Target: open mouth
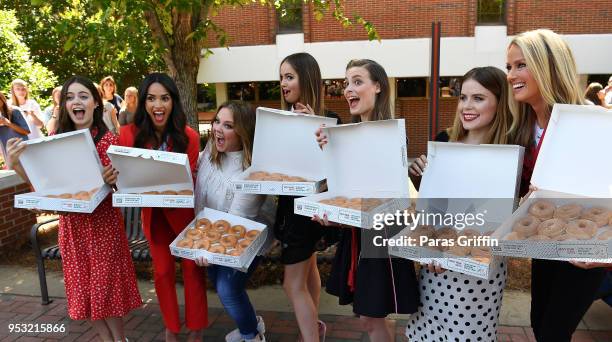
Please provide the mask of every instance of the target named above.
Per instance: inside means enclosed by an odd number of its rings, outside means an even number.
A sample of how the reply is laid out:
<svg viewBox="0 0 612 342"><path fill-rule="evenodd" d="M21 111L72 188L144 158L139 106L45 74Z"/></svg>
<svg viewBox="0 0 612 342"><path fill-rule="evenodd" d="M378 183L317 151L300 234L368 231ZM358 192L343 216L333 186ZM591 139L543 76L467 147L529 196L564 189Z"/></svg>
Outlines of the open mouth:
<svg viewBox="0 0 612 342"><path fill-rule="evenodd" d="M75 117L77 120L81 120L84 119L85 114L85 110L80 108L76 109L73 109L73 113Z"/></svg>
<svg viewBox="0 0 612 342"><path fill-rule="evenodd" d="M359 97L353 96L349 97L348 96L347 100L350 108L355 108L358 104L360 100Z"/></svg>
<svg viewBox="0 0 612 342"><path fill-rule="evenodd" d="M282 89L282 93L284 97L287 97L291 91L288 89Z"/></svg>
<svg viewBox="0 0 612 342"><path fill-rule="evenodd" d="M475 120L480 116L479 114L471 113L462 113L463 119L466 122L470 122Z"/></svg>
<svg viewBox="0 0 612 342"><path fill-rule="evenodd" d="M225 142L225 138L221 135L216 134L215 136L215 140L216 144L219 148L220 145L221 147L224 146Z"/></svg>
<svg viewBox="0 0 612 342"><path fill-rule="evenodd" d="M154 110L153 115L155 122L160 123L162 123L164 119L165 115L163 111L155 111Z"/></svg>
<svg viewBox="0 0 612 342"><path fill-rule="evenodd" d="M520 82L512 84L513 91L514 90L519 90L524 88L525 87L525 83L523 82Z"/></svg>

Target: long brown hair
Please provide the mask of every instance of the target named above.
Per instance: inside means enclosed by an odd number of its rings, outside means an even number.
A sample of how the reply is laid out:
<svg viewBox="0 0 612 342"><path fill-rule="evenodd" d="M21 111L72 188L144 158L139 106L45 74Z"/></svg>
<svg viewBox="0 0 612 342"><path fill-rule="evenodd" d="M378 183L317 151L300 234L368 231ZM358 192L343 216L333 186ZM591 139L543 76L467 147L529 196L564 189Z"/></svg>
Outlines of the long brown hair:
<svg viewBox="0 0 612 342"><path fill-rule="evenodd" d="M595 82L589 84L585 92L585 98L590 101L594 104L596 105L603 106L604 104L600 98L598 96L599 91L603 90L603 86L599 83Z"/></svg>
<svg viewBox="0 0 612 342"><path fill-rule="evenodd" d="M506 144L509 142L508 133L512 121L512 117L508 105L508 98L509 94L506 74L501 70L495 67L489 66L474 68L468 71L463 77L463 82L469 80L473 80L477 82L492 93L493 93L497 101L495 116L484 139L483 144ZM460 141L467 136L468 131L464 129L460 117L459 107L458 105L453 125L449 130L450 141Z"/></svg>
<svg viewBox="0 0 612 342"><path fill-rule="evenodd" d="M284 58L280 64L287 63L296 71L298 78L298 82L300 89L300 99L304 105L309 104L313 109L317 115L325 116L323 92L323 84L320 69L316 59L311 55L307 53L295 53ZM283 95L281 97L281 105L283 110L290 110L292 105L295 105L286 102Z"/></svg>
<svg viewBox="0 0 612 342"><path fill-rule="evenodd" d="M114 95L117 91L116 87L116 83L113 77L111 76L107 76L103 78L102 79L99 84L100 87L102 92L102 96L103 98L106 96L104 88L105 83L107 82L111 82L113 86L113 93L111 94L111 98L115 96Z"/></svg>
<svg viewBox="0 0 612 342"><path fill-rule="evenodd" d="M234 125L233 127L236 134L239 138L242 146L243 156L242 165L244 170L251 165L252 159L252 154L254 135L256 120L256 114L254 108L248 102L240 101L227 101L220 105L217 110L215 118L217 122L217 116L220 111L225 108L232 112ZM214 141L214 134L212 131L208 143L211 147L210 161L215 165L220 166L224 154L217 151Z"/></svg>
<svg viewBox="0 0 612 342"><path fill-rule="evenodd" d="M373 110L369 119L371 121L393 119L394 115L391 111L390 94L390 88L387 74L383 67L375 61L367 59L353 59L347 65L346 70L355 67L363 67L368 71L370 80L379 84L380 92L376 94L376 98Z"/></svg>
<svg viewBox="0 0 612 342"><path fill-rule="evenodd" d="M4 116L10 121L12 120L12 110L8 105L7 100L3 93L1 91L0 93L0 113Z"/></svg>

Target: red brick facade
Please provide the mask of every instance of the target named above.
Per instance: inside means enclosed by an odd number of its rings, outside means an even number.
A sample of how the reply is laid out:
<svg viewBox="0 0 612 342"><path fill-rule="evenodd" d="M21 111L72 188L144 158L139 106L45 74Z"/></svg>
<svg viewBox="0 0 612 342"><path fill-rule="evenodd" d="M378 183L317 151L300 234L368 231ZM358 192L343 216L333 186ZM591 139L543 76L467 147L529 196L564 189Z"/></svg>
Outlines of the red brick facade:
<svg viewBox="0 0 612 342"><path fill-rule="evenodd" d="M30 229L36 221L36 217L33 212L25 209L20 209L14 208L14 195L31 191L26 183L21 185L13 186L0 190L0 251L5 251L13 248L17 248L24 244L29 238Z"/></svg>

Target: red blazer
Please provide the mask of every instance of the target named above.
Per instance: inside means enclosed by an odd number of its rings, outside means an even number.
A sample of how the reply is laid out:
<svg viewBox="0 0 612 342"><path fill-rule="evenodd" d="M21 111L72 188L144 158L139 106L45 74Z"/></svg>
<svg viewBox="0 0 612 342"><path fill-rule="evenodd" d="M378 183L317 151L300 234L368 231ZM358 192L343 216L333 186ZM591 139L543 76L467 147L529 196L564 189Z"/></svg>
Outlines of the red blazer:
<svg viewBox="0 0 612 342"><path fill-rule="evenodd" d="M172 225L172 230L176 232L182 230L195 217L194 208L142 208L142 219L145 226L151 228L151 224L152 210L161 210L169 223ZM200 138L198 133L190 127L186 125L185 132L188 137L187 153L190 164L191 172L194 180L196 177L196 167L199 154L199 142ZM121 126L119 140L119 145L129 147L134 147L135 138L138 132L138 128L133 124Z"/></svg>

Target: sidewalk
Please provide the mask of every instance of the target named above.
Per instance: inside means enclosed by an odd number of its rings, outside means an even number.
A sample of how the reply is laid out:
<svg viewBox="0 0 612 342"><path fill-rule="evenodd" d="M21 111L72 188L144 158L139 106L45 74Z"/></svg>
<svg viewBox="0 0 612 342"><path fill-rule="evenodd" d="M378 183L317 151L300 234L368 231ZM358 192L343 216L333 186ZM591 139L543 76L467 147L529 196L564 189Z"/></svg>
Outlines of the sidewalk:
<svg viewBox="0 0 612 342"><path fill-rule="evenodd" d="M61 272L51 272L47 274L50 295L55 300L48 306L41 305L36 270L26 268L0 265L0 341L50 341L54 340L71 341L84 341L95 340L95 334L88 324L71 321L67 318ZM295 318L280 286L267 286L259 289L249 290L249 294L259 314L263 316L266 324L266 336L268 341L296 341L298 332ZM126 332L131 341L163 341L164 327L151 282L140 280L139 286L144 303L143 307L130 313L126 319ZM534 341L528 321L529 307L529 295L516 291L507 291L504 296L498 336L498 341ZM369 341L367 334L360 328L358 320L351 313L351 308L338 306L335 298L322 293L320 316L328 325L327 342L344 341ZM580 342L612 342L612 309L602 302L597 300L593 305L575 333L573 341ZM235 328L234 322L223 312L215 292L209 292L209 318L211 325L205 332L205 341L224 341L225 334ZM8 324L13 323L64 323L67 333L25 334L8 333ZM409 315L396 315L392 321L396 335L396 341L407 341L403 333ZM182 287L178 286L179 302L183 305Z"/></svg>

